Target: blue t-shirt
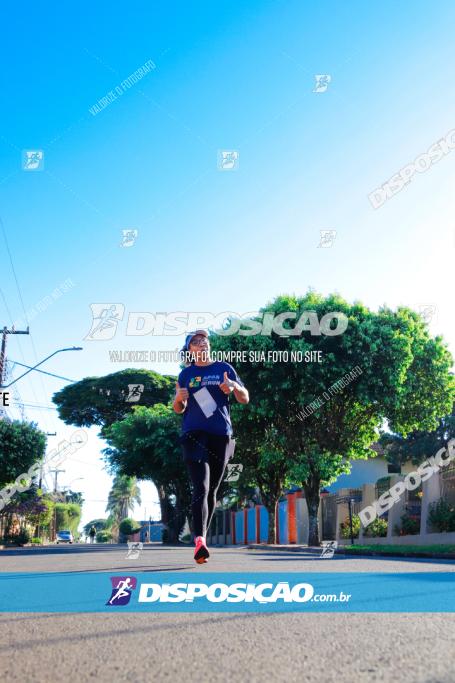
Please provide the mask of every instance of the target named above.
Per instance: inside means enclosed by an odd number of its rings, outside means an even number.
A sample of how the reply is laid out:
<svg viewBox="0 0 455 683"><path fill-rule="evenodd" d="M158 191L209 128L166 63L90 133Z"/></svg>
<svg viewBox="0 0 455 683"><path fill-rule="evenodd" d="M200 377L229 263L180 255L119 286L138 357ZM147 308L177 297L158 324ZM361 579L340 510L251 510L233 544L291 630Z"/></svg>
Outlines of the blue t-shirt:
<svg viewBox="0 0 455 683"><path fill-rule="evenodd" d="M189 391L187 406L183 414L182 433L197 430L202 430L212 434L227 435L232 436L233 431L230 418L229 397L218 386L224 382L224 371L230 379L239 383L239 385L244 386L233 367L228 362L214 362L206 366L193 365L182 370L178 377L178 383L180 387L185 388ZM203 388L207 390L215 402L216 408L211 416L206 417L198 402L193 396L198 391Z"/></svg>

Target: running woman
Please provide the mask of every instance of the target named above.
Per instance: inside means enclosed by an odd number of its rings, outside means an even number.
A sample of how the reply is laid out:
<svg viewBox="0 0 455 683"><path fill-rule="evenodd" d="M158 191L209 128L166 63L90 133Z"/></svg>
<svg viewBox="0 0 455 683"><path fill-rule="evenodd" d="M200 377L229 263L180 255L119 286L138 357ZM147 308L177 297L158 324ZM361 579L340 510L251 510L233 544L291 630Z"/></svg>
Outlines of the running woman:
<svg viewBox="0 0 455 683"><path fill-rule="evenodd" d="M173 408L176 413L183 413L182 435L181 440L184 459L186 463L193 488L192 501L192 510L195 540L194 560L199 564L206 562L209 556L206 541L206 535L215 509L217 491L222 481L228 460L232 457L235 446L229 408L229 397L232 393L239 403L245 404L249 403L249 394L233 367L225 362L211 361L208 334L205 330L198 330L187 335L182 351L192 362L179 374Z"/></svg>

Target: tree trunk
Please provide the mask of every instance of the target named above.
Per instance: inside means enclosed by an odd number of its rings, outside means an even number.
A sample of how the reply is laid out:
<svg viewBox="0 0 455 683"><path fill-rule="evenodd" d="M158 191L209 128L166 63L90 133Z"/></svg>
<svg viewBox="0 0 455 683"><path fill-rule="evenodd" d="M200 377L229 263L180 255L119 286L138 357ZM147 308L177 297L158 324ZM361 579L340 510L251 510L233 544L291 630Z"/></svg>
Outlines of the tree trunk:
<svg viewBox="0 0 455 683"><path fill-rule="evenodd" d="M268 497L266 498L262 495L268 514L268 538L267 542L270 544L277 544L276 532L277 506L278 502L278 498Z"/></svg>
<svg viewBox="0 0 455 683"><path fill-rule="evenodd" d="M319 482L315 482L309 485L304 484L303 487L307 504L309 516L309 531L308 546L320 546L318 514L320 500L319 489Z"/></svg>
<svg viewBox="0 0 455 683"><path fill-rule="evenodd" d="M176 507L170 502L170 494L168 488L163 485L157 486L161 512L161 521L163 525L163 543L168 543L172 544L177 543L179 534L183 525L180 525L178 502Z"/></svg>
<svg viewBox="0 0 455 683"><path fill-rule="evenodd" d="M158 484L157 488L159 500L161 516L161 521L163 525L163 543L169 542L169 519L170 515L169 512L170 503L166 492L164 486Z"/></svg>
<svg viewBox="0 0 455 683"><path fill-rule="evenodd" d="M177 539L178 539L185 526L186 520L191 514L191 493L188 486L176 486L176 509L177 531Z"/></svg>

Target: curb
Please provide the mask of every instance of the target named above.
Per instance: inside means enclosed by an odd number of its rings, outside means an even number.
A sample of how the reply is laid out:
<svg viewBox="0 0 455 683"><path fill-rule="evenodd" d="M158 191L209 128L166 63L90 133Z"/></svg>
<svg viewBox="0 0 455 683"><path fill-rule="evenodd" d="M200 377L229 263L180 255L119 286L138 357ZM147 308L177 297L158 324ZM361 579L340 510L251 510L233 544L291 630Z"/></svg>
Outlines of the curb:
<svg viewBox="0 0 455 683"><path fill-rule="evenodd" d="M291 552L305 554L320 554L322 551L322 547L318 547L297 545L281 545L259 544L249 544L245 546L247 549L256 550L269 550L279 552Z"/></svg>
<svg viewBox="0 0 455 683"><path fill-rule="evenodd" d="M436 559L455 560L455 553L452 552L448 553L434 553L422 551L417 551L406 553L401 553L383 552L362 550L357 552L345 552L340 554L355 556L375 556L397 558L401 559L416 558ZM334 552L340 552L339 549Z"/></svg>
<svg viewBox="0 0 455 683"><path fill-rule="evenodd" d="M421 551L417 552L401 553L385 552L368 550L350 551L351 546L339 546L334 553L338 555L347 555L361 557L377 556L395 558L417 558L436 559L455 560L455 553L436 553ZM314 547L293 545L248 544L245 548L253 550L269 550L279 552L293 552L301 554L320 554L323 547Z"/></svg>

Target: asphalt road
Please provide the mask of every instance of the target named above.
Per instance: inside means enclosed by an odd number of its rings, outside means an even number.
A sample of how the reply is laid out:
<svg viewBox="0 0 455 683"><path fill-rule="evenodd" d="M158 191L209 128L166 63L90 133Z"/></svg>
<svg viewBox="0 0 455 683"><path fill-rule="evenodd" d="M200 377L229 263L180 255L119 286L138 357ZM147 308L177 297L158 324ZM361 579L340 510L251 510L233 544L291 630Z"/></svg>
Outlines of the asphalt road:
<svg viewBox="0 0 455 683"><path fill-rule="evenodd" d="M75 681L128 682L141 683L157 681L244 683L293 681L351 683L355 681L384 681L422 683L453 683L455 679L455 614L317 614L228 614L138 614L134 613L48 614L0 613L0 676L4 683L47 683ZM336 556L330 560L293 553L246 549L239 547L213 549L209 565L195 566L190 548L164 548L158 545L146 547L138 560L126 560L126 547L99 545L75 545L37 549L0 550L0 572L96 571L117 572L191 571L196 575L210 567L210 571L261 571L386 572L455 571L455 562L440 560L404 560L389 558L364 558Z"/></svg>

